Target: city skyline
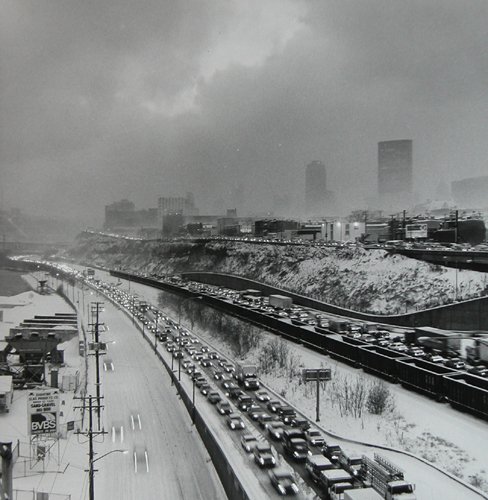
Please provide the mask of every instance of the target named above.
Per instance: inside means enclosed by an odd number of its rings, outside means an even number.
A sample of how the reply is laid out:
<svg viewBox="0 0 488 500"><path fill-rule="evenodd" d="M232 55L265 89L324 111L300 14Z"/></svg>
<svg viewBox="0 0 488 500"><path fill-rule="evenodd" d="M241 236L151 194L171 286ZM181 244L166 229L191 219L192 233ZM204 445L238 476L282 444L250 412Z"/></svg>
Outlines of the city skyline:
<svg viewBox="0 0 488 500"><path fill-rule="evenodd" d="M100 223L105 203L130 197L139 207L157 199L161 192L193 192L201 213L232 207L237 196L239 212L269 212L273 200L288 194L290 207L296 213L304 214L304 175L300 166L317 157L328 166L328 185L353 209L367 207L376 194L377 142L408 136L415 144L413 195L417 202L433 196L440 179L450 182L485 174L487 153L484 105L488 67L485 55L485 22L488 4L478 0L462 5L452 0L394 4L331 1L315 4L300 0L230 2L224 10L216 0L194 1L174 9L170 3L147 2L137 11L114 0L105 0L97 9L78 3L55 5L47 0L18 2L5 1L1 31L2 66L0 175L2 207L17 206L28 212L81 218L87 223Z"/></svg>

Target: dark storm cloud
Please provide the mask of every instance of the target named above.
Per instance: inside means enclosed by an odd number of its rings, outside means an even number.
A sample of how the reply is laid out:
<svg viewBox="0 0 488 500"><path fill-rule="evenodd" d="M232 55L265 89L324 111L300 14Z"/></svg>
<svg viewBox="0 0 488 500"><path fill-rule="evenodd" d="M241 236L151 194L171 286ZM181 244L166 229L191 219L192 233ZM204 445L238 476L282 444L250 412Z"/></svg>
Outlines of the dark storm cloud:
<svg viewBox="0 0 488 500"><path fill-rule="evenodd" d="M330 186L348 204L362 205L376 190L376 142L393 138L414 139L415 182L422 195L428 195L443 174L449 180L486 171L486 101L484 85L488 78L486 54L488 8L485 1L316 1L273 0L241 2L220 0L163 2L18 0L4 3L1 30L2 61L1 140L2 182L10 188L3 194L9 204L52 213L58 210L72 214L83 210L100 220L104 204L128 196L140 207L155 206L157 196L194 191L199 206L210 211L219 197L230 207L235 202L241 211L269 209L273 193L289 192L298 203L303 197L304 164L318 158L328 165ZM242 200L236 200L236 191L241 191Z"/></svg>

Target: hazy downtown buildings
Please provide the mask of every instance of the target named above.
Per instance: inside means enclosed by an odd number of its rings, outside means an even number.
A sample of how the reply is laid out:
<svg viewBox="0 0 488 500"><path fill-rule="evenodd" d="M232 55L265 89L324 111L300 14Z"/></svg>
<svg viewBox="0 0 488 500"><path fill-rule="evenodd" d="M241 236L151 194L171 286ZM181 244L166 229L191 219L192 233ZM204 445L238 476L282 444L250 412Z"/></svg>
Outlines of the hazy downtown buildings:
<svg viewBox="0 0 488 500"><path fill-rule="evenodd" d="M198 210L195 206L194 198L192 193L187 193L186 197L160 197L158 200L158 208L160 216L163 215L172 215L176 214L183 215L198 215Z"/></svg>
<svg viewBox="0 0 488 500"><path fill-rule="evenodd" d="M104 229L121 232L133 232L133 230L145 227L154 228L159 226L158 219L158 212L156 208L136 210L134 203L126 199L124 199L105 206L105 210Z"/></svg>
<svg viewBox="0 0 488 500"><path fill-rule="evenodd" d="M306 170L305 203L307 215L324 215L326 208L326 169L324 164L320 161L313 161L307 165Z"/></svg>
<svg viewBox="0 0 488 500"><path fill-rule="evenodd" d="M488 176L481 176L458 180L451 183L451 191L454 202L461 208L472 208L483 209L488 208Z"/></svg>
<svg viewBox="0 0 488 500"><path fill-rule="evenodd" d="M412 201L413 167L412 169L412 140L393 140L389 141L383 141L378 143L378 187L379 203L383 209L390 210L397 210L406 209L411 205Z"/></svg>

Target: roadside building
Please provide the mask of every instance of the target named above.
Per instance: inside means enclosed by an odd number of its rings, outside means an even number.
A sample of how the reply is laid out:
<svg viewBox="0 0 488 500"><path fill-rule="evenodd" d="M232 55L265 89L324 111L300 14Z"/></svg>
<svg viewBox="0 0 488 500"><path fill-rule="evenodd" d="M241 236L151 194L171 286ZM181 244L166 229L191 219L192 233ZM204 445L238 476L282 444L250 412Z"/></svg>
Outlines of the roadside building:
<svg viewBox="0 0 488 500"><path fill-rule="evenodd" d="M9 375L0 376L0 413L4 413L9 412L11 405L13 401L13 377Z"/></svg>

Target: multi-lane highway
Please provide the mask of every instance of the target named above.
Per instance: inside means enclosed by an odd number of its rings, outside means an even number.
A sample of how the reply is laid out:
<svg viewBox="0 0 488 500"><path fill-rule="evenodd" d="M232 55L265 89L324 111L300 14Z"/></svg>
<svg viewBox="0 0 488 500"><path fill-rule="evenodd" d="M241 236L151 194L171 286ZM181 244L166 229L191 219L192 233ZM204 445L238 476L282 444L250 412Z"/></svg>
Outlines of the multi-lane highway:
<svg viewBox="0 0 488 500"><path fill-rule="evenodd" d="M123 448L130 451L128 458L118 453L111 455L100 462L104 468L106 459L115 462L114 470L122 470L117 464L123 463L127 473L131 473L135 476L131 483L139 490L144 491L145 484L144 480L150 476L156 466L161 463L161 450L156 446L156 452L152 452L153 444L147 442L147 434L158 433L158 428L154 424L155 418L151 402L155 399L166 399L160 395L159 385L162 379L160 370L142 370L137 366L136 371L145 374L141 379L130 376L120 379L122 383L126 382L132 388L123 397L125 401L118 401L123 398L115 390L112 394L116 402L110 401L110 392L106 392L108 430L111 432L113 422L114 431L108 435L115 440L109 448L99 451L99 455L112 449L121 449L123 434L125 443L130 443ZM127 363L132 366L135 357L141 355L144 360L155 359L154 348L142 340L141 331L137 332L129 318L124 317L120 327L111 325L105 339L109 344L109 352L105 360L104 384L108 385L110 376L114 379L120 369L125 371ZM245 475L255 474L259 481L251 484L252 497L260 498L263 494L269 497L269 480L252 462L252 458L242 453L236 431L231 431L225 427L225 419L217 416L215 409L198 391L196 395L198 408L203 411L210 427L222 438L222 443L231 454L230 464L233 470L245 469ZM425 477L421 469L425 467L412 457L405 457L401 463L409 473L415 470L416 481L423 493L429 492L425 498L433 498L443 480L443 473L430 470L429 481L424 481ZM127 327L132 330L128 341L125 337L119 337L128 347L126 354L117 357L118 339L115 331ZM443 490L444 498L459 498L459 494L467 496L465 487L450 480L449 495ZM154 303L158 292L142 285L136 285L141 297ZM182 381L188 392L191 388L191 380L182 373ZM141 392L147 392L149 396L141 396L141 402L137 402L139 396L133 386L142 387ZM108 405L115 409L115 414L109 414ZM164 354L168 360L172 357L164 348ZM153 423L152 427L147 425L148 418ZM126 415L122 418L120 413L125 411ZM162 488L160 483L152 487ZM311 491L303 491L306 497ZM109 484L108 491L115 486ZM112 340L116 340L116 344L111 344ZM165 381L169 386L169 378ZM120 402L120 412L117 406ZM198 438L195 432L193 438ZM190 418L186 415L188 423Z"/></svg>
<svg viewBox="0 0 488 500"><path fill-rule="evenodd" d="M103 334L103 340L107 345L110 364L102 364L106 369L102 371L103 419L107 433L102 441L100 436L94 446L98 457L115 449L128 450L126 454L115 452L96 462L95 490L98 498L136 499L223 499L227 497L205 448L191 422L186 409L178 399L167 375L160 363L130 319L105 300L105 310L101 318L109 330ZM95 394L93 384L89 384L89 390Z"/></svg>

